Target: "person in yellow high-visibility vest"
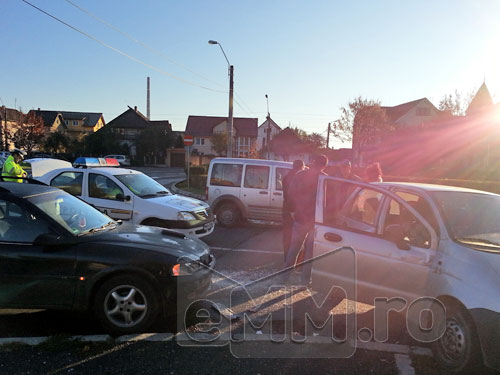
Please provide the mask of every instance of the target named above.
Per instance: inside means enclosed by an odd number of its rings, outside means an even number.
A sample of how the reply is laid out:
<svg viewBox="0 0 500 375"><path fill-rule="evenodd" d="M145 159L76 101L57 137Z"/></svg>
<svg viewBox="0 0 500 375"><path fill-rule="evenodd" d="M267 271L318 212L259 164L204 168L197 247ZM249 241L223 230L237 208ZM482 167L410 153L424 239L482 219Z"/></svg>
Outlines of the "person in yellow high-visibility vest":
<svg viewBox="0 0 500 375"><path fill-rule="evenodd" d="M22 183L24 181L21 179L19 177L25 177L28 175L19 164L23 159L25 155L25 152L16 148L11 151L11 155L8 157L3 165L2 172L3 181L10 181ZM18 178L5 178L7 177L16 177Z"/></svg>

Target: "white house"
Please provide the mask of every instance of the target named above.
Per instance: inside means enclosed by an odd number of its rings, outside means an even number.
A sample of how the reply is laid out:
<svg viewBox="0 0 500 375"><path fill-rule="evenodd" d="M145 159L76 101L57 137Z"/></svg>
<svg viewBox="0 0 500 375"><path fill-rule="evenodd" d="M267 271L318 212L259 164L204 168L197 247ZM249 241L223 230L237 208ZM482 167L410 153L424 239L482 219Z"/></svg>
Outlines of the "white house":
<svg viewBox="0 0 500 375"><path fill-rule="evenodd" d="M267 135L269 131L270 133L269 140L273 139L276 135L280 133L282 129L280 127L269 115L266 119L258 128L257 147L259 151L263 151L267 150L266 145L267 147Z"/></svg>

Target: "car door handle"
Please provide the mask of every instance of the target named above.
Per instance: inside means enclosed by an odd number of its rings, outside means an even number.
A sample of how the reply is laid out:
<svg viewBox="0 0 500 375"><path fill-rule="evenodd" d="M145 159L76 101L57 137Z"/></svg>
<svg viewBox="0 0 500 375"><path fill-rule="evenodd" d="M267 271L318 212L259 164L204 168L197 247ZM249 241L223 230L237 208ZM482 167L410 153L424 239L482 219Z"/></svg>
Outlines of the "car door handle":
<svg viewBox="0 0 500 375"><path fill-rule="evenodd" d="M273 192L273 195L280 196L282 196L282 193L280 192Z"/></svg>
<svg viewBox="0 0 500 375"><path fill-rule="evenodd" d="M259 194L266 195L269 193L266 191L260 191Z"/></svg>
<svg viewBox="0 0 500 375"><path fill-rule="evenodd" d="M324 234L324 238L329 241L334 242L340 242L344 239L341 236L335 233L331 233L329 232Z"/></svg>

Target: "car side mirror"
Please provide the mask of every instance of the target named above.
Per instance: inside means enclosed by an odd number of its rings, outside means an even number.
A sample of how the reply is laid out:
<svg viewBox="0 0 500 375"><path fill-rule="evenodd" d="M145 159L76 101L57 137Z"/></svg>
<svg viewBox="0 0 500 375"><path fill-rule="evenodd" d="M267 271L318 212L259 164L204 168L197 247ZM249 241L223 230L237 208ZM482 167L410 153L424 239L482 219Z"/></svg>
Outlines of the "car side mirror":
<svg viewBox="0 0 500 375"><path fill-rule="evenodd" d="M123 201L130 201L131 199L130 195L124 196L123 194L119 193L115 196L116 200Z"/></svg>
<svg viewBox="0 0 500 375"><path fill-rule="evenodd" d="M406 239L406 231L402 225L398 224L391 224L386 227L384 232L385 238L394 243L395 243L398 248L402 250L410 250L411 247Z"/></svg>
<svg viewBox="0 0 500 375"><path fill-rule="evenodd" d="M34 240L33 245L38 246L45 248L54 248L67 246L74 245L76 242L72 239L67 237L63 237L52 233L45 233L40 235Z"/></svg>

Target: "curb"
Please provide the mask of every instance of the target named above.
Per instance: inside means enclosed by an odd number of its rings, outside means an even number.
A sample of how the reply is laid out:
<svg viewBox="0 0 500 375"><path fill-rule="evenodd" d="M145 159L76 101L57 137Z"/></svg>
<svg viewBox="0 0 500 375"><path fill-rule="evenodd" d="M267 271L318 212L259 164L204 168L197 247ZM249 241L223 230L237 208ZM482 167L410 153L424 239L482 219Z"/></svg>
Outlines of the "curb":
<svg viewBox="0 0 500 375"><path fill-rule="evenodd" d="M181 180L183 181L174 182L170 187L172 191L176 194L178 194L193 198L203 201L205 201L205 196L197 194L192 193L178 188L177 187L176 185L179 183L186 181L187 180Z"/></svg>

